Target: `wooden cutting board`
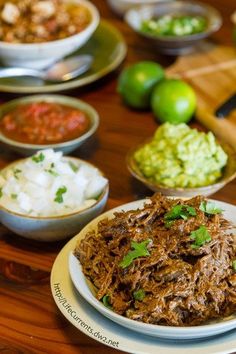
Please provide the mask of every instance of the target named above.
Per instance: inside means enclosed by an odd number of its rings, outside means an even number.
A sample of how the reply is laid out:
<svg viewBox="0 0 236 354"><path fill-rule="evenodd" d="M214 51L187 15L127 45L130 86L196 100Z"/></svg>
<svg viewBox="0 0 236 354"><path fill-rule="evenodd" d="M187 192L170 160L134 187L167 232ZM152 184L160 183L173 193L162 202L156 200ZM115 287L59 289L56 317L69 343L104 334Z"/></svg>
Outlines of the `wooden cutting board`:
<svg viewBox="0 0 236 354"><path fill-rule="evenodd" d="M181 78L188 82L194 89L197 95L198 102L198 106L196 114L196 118L205 126L212 131L222 140L227 142L236 150L236 109L226 118L220 119L215 116L215 110L222 104L232 95L236 92L236 48L232 47L220 46L207 42L203 42L197 49L197 51L189 55L180 57L177 60L172 66L167 69L167 76Z"/></svg>

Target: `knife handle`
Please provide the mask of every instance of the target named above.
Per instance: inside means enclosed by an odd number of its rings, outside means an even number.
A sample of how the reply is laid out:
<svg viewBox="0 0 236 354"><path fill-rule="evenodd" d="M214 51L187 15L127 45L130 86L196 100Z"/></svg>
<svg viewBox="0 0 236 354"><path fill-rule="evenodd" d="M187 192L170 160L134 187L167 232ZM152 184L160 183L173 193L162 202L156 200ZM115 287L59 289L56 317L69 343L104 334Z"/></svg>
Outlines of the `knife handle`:
<svg viewBox="0 0 236 354"><path fill-rule="evenodd" d="M236 94L234 94L218 108L215 113L218 119L219 118L223 118L227 116L232 110L236 108Z"/></svg>
<svg viewBox="0 0 236 354"><path fill-rule="evenodd" d="M213 132L219 139L228 144L236 151L236 125L226 119L217 119L214 115L210 113L206 110L201 108L198 108L196 113L196 117L199 122L204 126Z"/></svg>

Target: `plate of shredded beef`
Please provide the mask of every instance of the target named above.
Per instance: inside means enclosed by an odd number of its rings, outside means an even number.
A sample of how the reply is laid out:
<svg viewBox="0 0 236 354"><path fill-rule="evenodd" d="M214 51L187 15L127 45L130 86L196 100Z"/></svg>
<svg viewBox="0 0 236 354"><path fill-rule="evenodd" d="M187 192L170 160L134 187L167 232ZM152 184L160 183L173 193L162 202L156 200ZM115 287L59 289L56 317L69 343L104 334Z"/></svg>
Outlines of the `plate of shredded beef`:
<svg viewBox="0 0 236 354"><path fill-rule="evenodd" d="M69 271L73 283L81 295L97 310L110 319L127 328L152 336L176 339L190 339L207 337L228 331L236 327L236 231L234 227L236 207L226 203L210 200L200 196L189 199L170 198L155 193L151 198L130 203L109 211L96 218L78 234L77 244L69 259Z"/></svg>

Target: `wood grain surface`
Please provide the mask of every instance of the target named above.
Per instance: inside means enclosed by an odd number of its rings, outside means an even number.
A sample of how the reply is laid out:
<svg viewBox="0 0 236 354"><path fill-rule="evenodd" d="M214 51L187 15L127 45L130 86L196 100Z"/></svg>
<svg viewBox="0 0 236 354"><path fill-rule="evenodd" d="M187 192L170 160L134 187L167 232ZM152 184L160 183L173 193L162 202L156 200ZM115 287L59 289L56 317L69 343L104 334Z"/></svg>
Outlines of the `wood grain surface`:
<svg viewBox="0 0 236 354"><path fill-rule="evenodd" d="M105 0L94 0L103 18L107 19L120 30L128 44L128 52L126 60L121 67L105 78L85 88L76 89L65 94L83 99L94 107L98 111L101 120L99 128L95 136L72 154L92 162L104 171L110 182L110 193L107 209L131 201L149 196L153 193L131 177L126 167L125 158L127 151L153 134L158 125L150 111L138 112L124 106L116 91L118 75L122 67L140 60L155 60L168 68L169 74L176 73L179 64L179 74L191 82L198 91L201 100L212 108L230 94L236 78L236 71L232 72L235 67L235 54L232 41L232 31L233 27L230 21L230 17L235 7L235 0L213 0L201 0L214 6L221 12L224 20L222 28L216 33L203 46L217 50L222 49L216 62L212 58L209 49L208 54L198 53L192 54L183 58L167 57L158 54L148 43L132 32L129 28L121 19L112 13ZM66 242L49 244L34 242L21 238L0 226L0 352L6 354L53 354L64 353L68 354L121 353L117 350L103 345L89 338L72 326L60 313L52 298L50 287L50 271L56 256ZM236 205L236 182L235 180L211 197ZM0 168L21 156L2 149L0 153ZM0 100L3 103L15 97L13 95L1 93ZM192 121L191 125L195 127L204 128L198 121ZM214 63L209 65L209 57Z"/></svg>

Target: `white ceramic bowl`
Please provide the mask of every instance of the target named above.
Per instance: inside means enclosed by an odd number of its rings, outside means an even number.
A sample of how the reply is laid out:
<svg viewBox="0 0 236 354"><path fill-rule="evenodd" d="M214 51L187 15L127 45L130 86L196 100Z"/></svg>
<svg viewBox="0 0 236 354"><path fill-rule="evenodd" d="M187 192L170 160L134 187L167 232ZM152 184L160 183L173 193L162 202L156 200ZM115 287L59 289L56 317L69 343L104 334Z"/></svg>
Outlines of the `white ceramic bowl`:
<svg viewBox="0 0 236 354"><path fill-rule="evenodd" d="M34 144L19 142L15 140L9 138L0 132L0 143L4 146L22 155L28 156L33 154L40 150L45 149L51 148L57 151L63 151L64 154L67 154L76 149L82 144L90 137L94 134L99 124L99 118L98 114L94 108L88 104L78 99L67 96L59 95L36 95L19 98L8 102L0 106L0 120L9 112L13 109L22 104L27 104L35 102L48 102L60 104L78 109L86 114L90 122L90 126L88 130L83 134L74 139L65 142L48 144Z"/></svg>
<svg viewBox="0 0 236 354"><path fill-rule="evenodd" d="M85 44L91 36L97 27L100 19L98 10L96 8L90 1L84 0L69 0L75 3L81 4L87 7L91 15L91 21L85 29L79 33L63 39L40 43L24 44L16 43L0 42L0 55L1 61L4 65L41 69L49 66L56 61L68 55Z"/></svg>
<svg viewBox="0 0 236 354"><path fill-rule="evenodd" d="M236 328L236 315L233 315L227 318L217 320L211 323L197 326L182 327L166 326L149 324L133 320L117 314L103 305L102 303L95 298L95 290L91 283L87 280L83 274L81 265L77 258L73 255L72 250L69 259L69 272L74 285L78 291L87 302L106 317L122 326L145 335L175 340L180 340L204 338L223 333L232 329ZM81 241L89 231L97 229L97 224L101 219L114 217L114 213L141 208L146 200L141 200L129 203L108 211L92 221L77 235L77 242ZM219 207L223 209L225 218L235 224L236 220L236 206L231 205L223 202L215 201Z"/></svg>
<svg viewBox="0 0 236 354"><path fill-rule="evenodd" d="M77 233L90 221L102 212L106 204L108 196L109 188L108 184L107 184L98 198L95 204L83 210L64 215L48 217L28 216L14 212L0 205L0 222L16 234L17 234L26 238L42 241L51 242L67 238L73 236ZM96 167L91 164L81 159L70 157L65 157L63 158L72 162ZM19 160L9 165L0 172L0 173L5 173L8 168L16 167L18 162L23 162ZM99 170L100 174L104 174Z"/></svg>
<svg viewBox="0 0 236 354"><path fill-rule="evenodd" d="M169 1L167 0L107 0L113 11L117 13L119 15L123 15L126 11L132 7L139 5L149 4L153 4L162 1Z"/></svg>

